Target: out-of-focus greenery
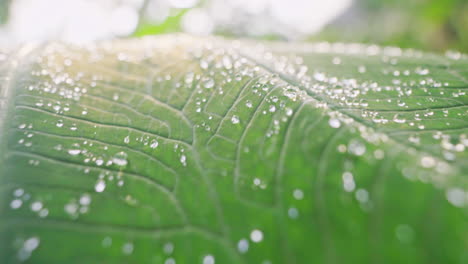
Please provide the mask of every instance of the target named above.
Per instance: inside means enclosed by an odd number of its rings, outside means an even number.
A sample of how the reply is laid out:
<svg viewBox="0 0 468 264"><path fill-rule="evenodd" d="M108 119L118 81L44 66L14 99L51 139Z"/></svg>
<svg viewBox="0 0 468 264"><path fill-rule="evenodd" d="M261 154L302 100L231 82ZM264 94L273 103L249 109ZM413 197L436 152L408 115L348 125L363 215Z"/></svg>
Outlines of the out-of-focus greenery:
<svg viewBox="0 0 468 264"><path fill-rule="evenodd" d="M451 49L468 52L468 1L464 0L356 0L354 7L336 21L328 26L319 34L310 38L311 40L350 41L355 41L424 49L425 50L440 51Z"/></svg>
<svg viewBox="0 0 468 264"><path fill-rule="evenodd" d="M10 0L0 0L0 23L5 23L8 17L8 7L9 9Z"/></svg>
<svg viewBox="0 0 468 264"><path fill-rule="evenodd" d="M177 12L171 16L168 17L165 21L160 24L154 25L143 21L141 24L134 33L134 36L141 37L139 36L152 35L161 34L181 31L180 22L180 21L186 10L181 10L183 11Z"/></svg>
<svg viewBox="0 0 468 264"><path fill-rule="evenodd" d="M450 49L468 52L468 0L355 0L353 6L333 22L324 28L319 34L305 38L311 41L356 42L373 43L383 45L392 45L406 48L414 48L431 51L443 51ZM180 31L180 20L183 13L178 13L161 24L157 25L142 23L136 32L136 36ZM244 37L223 30L217 33L225 36ZM279 36L262 36L262 39L279 39Z"/></svg>

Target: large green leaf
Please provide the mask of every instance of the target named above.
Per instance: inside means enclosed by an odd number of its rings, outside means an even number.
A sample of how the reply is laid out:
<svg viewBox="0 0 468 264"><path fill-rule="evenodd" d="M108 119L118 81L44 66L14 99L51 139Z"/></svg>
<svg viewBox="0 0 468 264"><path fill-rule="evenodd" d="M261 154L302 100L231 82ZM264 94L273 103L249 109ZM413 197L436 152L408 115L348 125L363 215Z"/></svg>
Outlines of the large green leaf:
<svg viewBox="0 0 468 264"><path fill-rule="evenodd" d="M461 54L435 55L409 50L352 44L306 44L258 43L177 35L100 43L80 48L59 44L24 48L3 58L1 96L2 129L0 263L263 263L467 263L468 230L467 226L468 122L468 59Z"/></svg>

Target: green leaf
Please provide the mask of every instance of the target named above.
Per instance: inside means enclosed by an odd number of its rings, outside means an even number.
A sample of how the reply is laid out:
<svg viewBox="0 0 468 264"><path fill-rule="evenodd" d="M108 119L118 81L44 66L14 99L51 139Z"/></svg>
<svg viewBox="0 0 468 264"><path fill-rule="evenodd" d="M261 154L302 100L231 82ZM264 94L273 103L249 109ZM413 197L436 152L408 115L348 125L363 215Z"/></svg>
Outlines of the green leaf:
<svg viewBox="0 0 468 264"><path fill-rule="evenodd" d="M261 43L169 35L152 38L107 42L81 47L59 44L23 49L5 58L1 71L1 148L0 257L1 263L286 263L466 263L468 240L467 215L468 131L468 60L464 55L450 54L446 57L416 51L354 44L305 44Z"/></svg>

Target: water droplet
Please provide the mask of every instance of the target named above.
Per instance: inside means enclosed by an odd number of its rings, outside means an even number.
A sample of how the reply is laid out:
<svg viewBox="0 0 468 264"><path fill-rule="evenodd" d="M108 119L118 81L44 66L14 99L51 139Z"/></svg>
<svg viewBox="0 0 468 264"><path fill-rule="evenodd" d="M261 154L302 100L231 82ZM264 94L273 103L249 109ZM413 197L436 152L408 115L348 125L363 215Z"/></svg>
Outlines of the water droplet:
<svg viewBox="0 0 468 264"><path fill-rule="evenodd" d="M112 238L107 236L108 237L105 237L102 241L102 246L106 248L110 247L112 244Z"/></svg>
<svg viewBox="0 0 468 264"><path fill-rule="evenodd" d="M127 165L128 163L128 159L127 161L128 156L127 153L126 153L122 151L115 154L112 159L112 162L117 165L121 167L123 167Z"/></svg>
<svg viewBox="0 0 468 264"><path fill-rule="evenodd" d="M91 202L91 196L88 194L83 194L80 198L79 202L81 203L79 204L86 206L90 204Z"/></svg>
<svg viewBox="0 0 468 264"><path fill-rule="evenodd" d="M163 251L167 254L169 255L173 253L174 249L174 247L173 243L165 243L163 247Z"/></svg>
<svg viewBox="0 0 468 264"><path fill-rule="evenodd" d="M299 189L295 189L293 192L293 197L297 200L302 200L304 196L303 191Z"/></svg>
<svg viewBox="0 0 468 264"><path fill-rule="evenodd" d="M186 156L185 155L181 155L180 160L180 162L184 165L182 166L186 166Z"/></svg>
<svg viewBox="0 0 468 264"><path fill-rule="evenodd" d="M150 148L154 149L158 147L159 143L157 140L153 140L152 142L151 140L150 147Z"/></svg>
<svg viewBox="0 0 468 264"><path fill-rule="evenodd" d="M329 125L333 128L339 128L341 124L341 122L337 119L333 118L329 120Z"/></svg>
<svg viewBox="0 0 468 264"><path fill-rule="evenodd" d="M357 156L360 156L364 154L366 150L366 149L365 145L361 142L356 140L353 140L349 143L348 148L349 153L353 154Z"/></svg>
<svg viewBox="0 0 468 264"><path fill-rule="evenodd" d="M73 156L79 155L81 152L80 145L77 143L73 144L72 144L71 148L68 150L68 154L72 155Z"/></svg>
<svg viewBox="0 0 468 264"><path fill-rule="evenodd" d="M129 242L125 243L122 247L122 251L125 255L129 255L132 254L133 250L134 250L134 246L133 243Z"/></svg>
<svg viewBox="0 0 468 264"><path fill-rule="evenodd" d="M103 192L104 191L106 187L106 183L102 180L98 180L98 181L95 185L95 191L101 193L99 192Z"/></svg>
<svg viewBox="0 0 468 264"><path fill-rule="evenodd" d="M449 202L453 205L457 207L464 207L467 201L467 196L463 190L464 189L458 188L451 188L446 191L446 197Z"/></svg>
<svg viewBox="0 0 468 264"><path fill-rule="evenodd" d="M63 124L63 120L58 120L56 124L56 126L60 128L63 127L64 123Z"/></svg>
<svg viewBox="0 0 468 264"><path fill-rule="evenodd" d="M25 250L30 251L30 252L36 250L40 243L40 239L37 237L31 237L25 241L23 246Z"/></svg>
<svg viewBox="0 0 468 264"><path fill-rule="evenodd" d="M128 136L127 135L124 139L124 143L127 144L129 144L130 140L130 137Z"/></svg>
<svg viewBox="0 0 468 264"><path fill-rule="evenodd" d="M239 252L242 253L246 253L248 251L249 247L249 243L247 239L242 239L238 242L237 247Z"/></svg>
<svg viewBox="0 0 468 264"><path fill-rule="evenodd" d="M210 88L214 87L215 82L214 81L214 80L210 78L206 80L203 85L204 87L209 89Z"/></svg>
<svg viewBox="0 0 468 264"><path fill-rule="evenodd" d="M71 203L67 203L64 207L65 212L71 216L74 217L76 217L77 212L79 208L78 204L77 204L74 202L69 202Z"/></svg>
<svg viewBox="0 0 468 264"><path fill-rule="evenodd" d="M207 255L205 256L204 256L203 260L203 264L215 264L215 258L211 255Z"/></svg>
<svg viewBox="0 0 468 264"><path fill-rule="evenodd" d="M436 161L433 157L427 156L425 156L421 158L420 162L422 167L426 168L430 168L435 166L436 165Z"/></svg>
<svg viewBox="0 0 468 264"><path fill-rule="evenodd" d="M231 122L234 124L239 124L240 122L240 120L238 116L237 115L233 115L231 118Z"/></svg>
<svg viewBox="0 0 468 264"><path fill-rule="evenodd" d="M342 176L343 184L343 189L344 187L345 191L350 192L354 191L356 185L354 181L353 175L349 172L344 172Z"/></svg>
<svg viewBox="0 0 468 264"><path fill-rule="evenodd" d="M263 239L263 232L261 230L255 229L251 232L250 237L250 238L254 243L258 243L262 241Z"/></svg>
<svg viewBox="0 0 468 264"><path fill-rule="evenodd" d="M397 114L395 116L394 114L393 120L396 124L397 123L401 124L406 122L406 119L402 118Z"/></svg>
<svg viewBox="0 0 468 264"><path fill-rule="evenodd" d="M412 228L408 225L398 225L395 230L396 236L399 241L403 243L409 243L413 240L414 234L414 232Z"/></svg>
<svg viewBox="0 0 468 264"><path fill-rule="evenodd" d="M297 208L291 207L293 208L289 208L288 211L288 216L292 219L297 219L299 215L299 212Z"/></svg>
<svg viewBox="0 0 468 264"><path fill-rule="evenodd" d="M176 262L174 258L169 258L165 260L164 264L176 264Z"/></svg>
<svg viewBox="0 0 468 264"><path fill-rule="evenodd" d="M35 212L37 212L42 209L43 205L42 202L38 201L36 201L32 203L31 206L31 210Z"/></svg>
<svg viewBox="0 0 468 264"><path fill-rule="evenodd" d="M98 157L95 161L96 165L99 166L103 165L104 161L101 157Z"/></svg>
<svg viewBox="0 0 468 264"><path fill-rule="evenodd" d="M248 100L246 101L246 105L248 108L252 108L253 104L252 105L252 101Z"/></svg>
<svg viewBox="0 0 468 264"><path fill-rule="evenodd" d="M369 198L369 194L367 190L363 189L359 189L355 192L355 196L358 201L362 203L368 202Z"/></svg>
<svg viewBox="0 0 468 264"><path fill-rule="evenodd" d="M18 199L15 199L11 201L10 206L13 209L17 209L21 207L23 203L22 200Z"/></svg>

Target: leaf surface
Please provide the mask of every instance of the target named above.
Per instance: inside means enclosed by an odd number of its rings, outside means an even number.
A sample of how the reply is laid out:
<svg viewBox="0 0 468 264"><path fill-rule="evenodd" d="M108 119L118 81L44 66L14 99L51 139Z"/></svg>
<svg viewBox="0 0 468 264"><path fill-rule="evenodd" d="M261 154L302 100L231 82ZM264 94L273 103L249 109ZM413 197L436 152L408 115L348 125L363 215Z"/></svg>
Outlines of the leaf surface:
<svg viewBox="0 0 468 264"><path fill-rule="evenodd" d="M355 44L307 44L257 43L210 38L196 38L183 35L169 35L160 37L99 43L84 47L72 47L57 43L19 51L4 57L1 68L0 109L1 148L0 259L2 263L390 263L464 263L468 261L467 198L468 60L464 55L452 54L441 56L414 51Z"/></svg>

